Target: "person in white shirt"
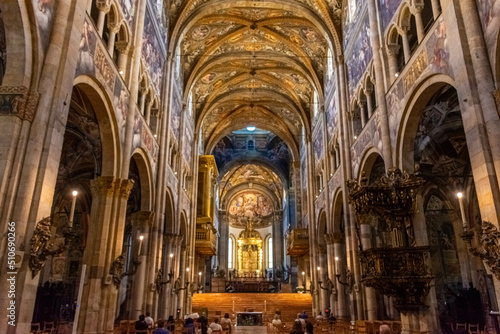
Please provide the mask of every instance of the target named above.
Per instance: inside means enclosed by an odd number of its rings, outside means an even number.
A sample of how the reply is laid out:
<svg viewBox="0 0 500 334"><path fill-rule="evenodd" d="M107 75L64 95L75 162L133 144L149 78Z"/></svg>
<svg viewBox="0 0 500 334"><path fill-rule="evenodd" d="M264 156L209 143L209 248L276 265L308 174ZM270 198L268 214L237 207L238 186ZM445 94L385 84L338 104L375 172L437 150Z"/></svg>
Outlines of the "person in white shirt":
<svg viewBox="0 0 500 334"><path fill-rule="evenodd" d="M150 312L146 312L145 322L148 324L148 328L153 328L154 326L154 321L152 317L151 316Z"/></svg>
<svg viewBox="0 0 500 334"><path fill-rule="evenodd" d="M215 318L213 324L212 322L209 326L210 329L211 327L212 331L218 331L216 330L220 331L222 330L222 326L218 323L219 321L219 319L217 318Z"/></svg>
<svg viewBox="0 0 500 334"><path fill-rule="evenodd" d="M282 323L280 318L278 314L275 314L275 315L272 321L272 324L278 326L282 324L280 323Z"/></svg>
<svg viewBox="0 0 500 334"><path fill-rule="evenodd" d="M221 319L220 324L221 325L223 329L229 329L229 333L231 333L232 327L232 323L228 313L225 313L224 317Z"/></svg>

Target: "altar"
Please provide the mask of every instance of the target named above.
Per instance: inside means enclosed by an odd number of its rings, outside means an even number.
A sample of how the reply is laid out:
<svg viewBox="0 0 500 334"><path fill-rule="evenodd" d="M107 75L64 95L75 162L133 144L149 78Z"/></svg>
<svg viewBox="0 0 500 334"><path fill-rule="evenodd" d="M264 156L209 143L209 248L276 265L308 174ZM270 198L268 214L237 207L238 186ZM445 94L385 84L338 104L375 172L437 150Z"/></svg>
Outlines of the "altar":
<svg viewBox="0 0 500 334"><path fill-rule="evenodd" d="M262 312L237 312L237 326L263 326L263 323Z"/></svg>

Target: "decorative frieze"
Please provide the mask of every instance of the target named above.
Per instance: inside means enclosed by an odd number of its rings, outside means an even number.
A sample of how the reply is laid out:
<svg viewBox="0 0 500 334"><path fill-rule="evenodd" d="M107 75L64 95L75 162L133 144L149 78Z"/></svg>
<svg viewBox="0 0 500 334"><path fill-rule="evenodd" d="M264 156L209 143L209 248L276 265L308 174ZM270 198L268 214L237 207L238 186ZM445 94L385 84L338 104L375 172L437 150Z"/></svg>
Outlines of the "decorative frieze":
<svg viewBox="0 0 500 334"><path fill-rule="evenodd" d="M39 98L39 93L29 91L27 87L21 86L0 86L0 115L15 115L24 120L31 122L33 121Z"/></svg>

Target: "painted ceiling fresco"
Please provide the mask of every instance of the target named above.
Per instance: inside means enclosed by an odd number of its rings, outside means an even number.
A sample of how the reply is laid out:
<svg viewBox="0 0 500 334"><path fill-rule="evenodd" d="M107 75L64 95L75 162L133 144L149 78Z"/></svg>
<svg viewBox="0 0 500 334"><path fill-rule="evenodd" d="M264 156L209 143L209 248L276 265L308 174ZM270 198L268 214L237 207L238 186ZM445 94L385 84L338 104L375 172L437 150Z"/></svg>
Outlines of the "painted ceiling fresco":
<svg viewBox="0 0 500 334"><path fill-rule="evenodd" d="M265 162L281 171L282 174L286 179L289 173L291 157L290 150L284 141L280 138L271 134L257 135L240 135L234 134L223 137L215 146L212 152L215 158L219 172L223 174L226 166L233 161L244 159L256 160Z"/></svg>
<svg viewBox="0 0 500 334"><path fill-rule="evenodd" d="M212 149L221 138L215 138L221 133L228 133L246 126L250 120L259 128L271 130L288 144L298 145L304 127L308 127L311 121L311 106L315 103L313 95L324 96L324 79L328 48L340 47L339 41L341 2L336 0L323 1L313 0L273 1L262 2L232 1L231 5L217 6L210 0L171 0L169 7L170 29L173 36L178 36L184 90L184 97L192 93L193 112L196 118L196 126L202 132L202 139Z"/></svg>
<svg viewBox="0 0 500 334"><path fill-rule="evenodd" d="M252 163L252 164L241 165L237 166L226 173L222 178L219 184L220 196L222 198L234 188L245 184L259 185L266 188L271 192L281 201L283 192L283 182L276 173L269 168L259 164Z"/></svg>

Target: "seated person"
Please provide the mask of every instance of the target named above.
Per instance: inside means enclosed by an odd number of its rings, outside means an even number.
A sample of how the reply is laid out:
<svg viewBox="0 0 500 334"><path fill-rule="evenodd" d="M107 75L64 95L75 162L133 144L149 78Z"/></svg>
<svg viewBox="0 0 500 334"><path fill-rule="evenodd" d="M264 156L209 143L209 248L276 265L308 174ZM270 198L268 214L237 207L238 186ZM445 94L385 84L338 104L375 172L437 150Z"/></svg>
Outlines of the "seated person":
<svg viewBox="0 0 500 334"><path fill-rule="evenodd" d="M272 321L272 325L278 326L282 324L281 320L278 314L275 314L275 315Z"/></svg>
<svg viewBox="0 0 500 334"><path fill-rule="evenodd" d="M164 320L160 319L159 321L158 319L158 326L153 332L153 334L170 334L170 331L168 329L164 328L165 323Z"/></svg>
<svg viewBox="0 0 500 334"><path fill-rule="evenodd" d="M220 331L222 330L222 326L218 323L220 319L216 318L215 317L214 322L211 323L209 327L210 329L211 327L212 331L218 331L216 330Z"/></svg>
<svg viewBox="0 0 500 334"><path fill-rule="evenodd" d="M139 317L139 319L135 324L135 329L138 330L144 331L148 329L149 327L145 320L145 317L142 313Z"/></svg>
<svg viewBox="0 0 500 334"><path fill-rule="evenodd" d="M319 322L323 320L325 318L323 317L321 312L319 312L319 313L316 317L316 321Z"/></svg>

